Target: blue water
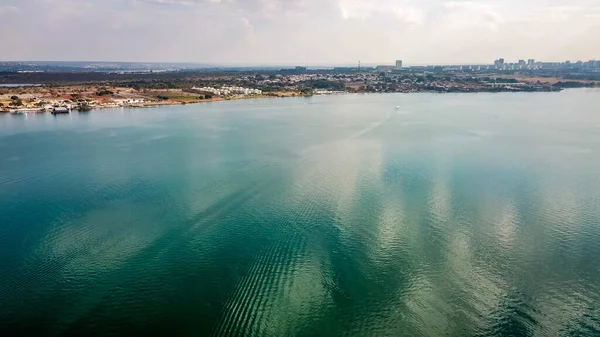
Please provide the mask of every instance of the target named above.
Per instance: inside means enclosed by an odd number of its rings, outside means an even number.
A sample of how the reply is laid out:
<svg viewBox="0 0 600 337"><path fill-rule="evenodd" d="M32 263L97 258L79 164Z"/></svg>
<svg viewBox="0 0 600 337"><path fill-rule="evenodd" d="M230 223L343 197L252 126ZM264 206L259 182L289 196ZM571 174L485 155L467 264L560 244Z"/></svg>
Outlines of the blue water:
<svg viewBox="0 0 600 337"><path fill-rule="evenodd" d="M558 93L345 95L341 96L233 101L146 109L105 110L63 116L41 115L0 115L0 330L3 336L213 335L276 336L465 336L469 335L514 336L600 335L600 90L569 90Z"/></svg>

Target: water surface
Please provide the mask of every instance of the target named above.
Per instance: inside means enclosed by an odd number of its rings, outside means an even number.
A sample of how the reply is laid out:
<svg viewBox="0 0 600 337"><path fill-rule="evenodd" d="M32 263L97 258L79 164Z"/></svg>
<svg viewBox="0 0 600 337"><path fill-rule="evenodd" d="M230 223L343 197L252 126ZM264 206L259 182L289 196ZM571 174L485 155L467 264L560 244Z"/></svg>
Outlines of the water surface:
<svg viewBox="0 0 600 337"><path fill-rule="evenodd" d="M158 335L331 336L600 335L600 90L568 90L560 93L365 95L235 101L144 109L94 111L89 114L0 116L0 328L5 336Z"/></svg>

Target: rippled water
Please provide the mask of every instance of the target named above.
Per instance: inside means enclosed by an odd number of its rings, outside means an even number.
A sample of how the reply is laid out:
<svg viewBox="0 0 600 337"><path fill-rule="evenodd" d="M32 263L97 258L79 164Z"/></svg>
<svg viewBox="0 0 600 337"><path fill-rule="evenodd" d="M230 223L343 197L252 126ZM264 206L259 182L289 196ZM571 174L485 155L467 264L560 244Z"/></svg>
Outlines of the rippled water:
<svg viewBox="0 0 600 337"><path fill-rule="evenodd" d="M238 101L137 110L111 110L65 116L0 116L0 326L3 335L160 335L331 336L600 335L600 91L572 90L559 93L436 95L366 95Z"/></svg>

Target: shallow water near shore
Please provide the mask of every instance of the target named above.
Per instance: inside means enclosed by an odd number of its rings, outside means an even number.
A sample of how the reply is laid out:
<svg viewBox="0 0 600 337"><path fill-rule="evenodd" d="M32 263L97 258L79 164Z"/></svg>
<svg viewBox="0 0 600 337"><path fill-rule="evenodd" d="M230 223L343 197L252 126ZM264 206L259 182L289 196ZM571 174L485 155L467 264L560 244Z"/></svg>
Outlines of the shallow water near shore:
<svg viewBox="0 0 600 337"><path fill-rule="evenodd" d="M65 336L95 335L330 336L600 335L600 91L585 89L551 93L350 95L231 101L194 105L94 111L89 114L0 116L0 328L5 336L24 335Z"/></svg>

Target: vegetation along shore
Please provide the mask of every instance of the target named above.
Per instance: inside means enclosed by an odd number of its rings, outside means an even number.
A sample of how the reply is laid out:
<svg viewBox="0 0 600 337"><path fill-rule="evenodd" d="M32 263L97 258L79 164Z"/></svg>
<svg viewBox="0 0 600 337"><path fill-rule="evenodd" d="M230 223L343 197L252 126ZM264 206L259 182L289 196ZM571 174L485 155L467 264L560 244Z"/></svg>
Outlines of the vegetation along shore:
<svg viewBox="0 0 600 337"><path fill-rule="evenodd" d="M66 72L60 73L48 72L34 73L12 72L0 73L0 111L16 113L64 113L74 111L83 112L101 108L130 107L144 107L161 105L198 103L225 100L255 98L291 97L343 93L382 93L399 92L404 93L427 92L447 93L466 92L522 92L559 91L564 88L600 86L600 78L572 79L568 75L554 76L513 72L481 73L458 71L379 71L375 69L363 71L355 69L307 70L301 66L296 68L266 71L219 71L203 72L181 71L158 73L130 73L118 74L107 72ZM27 85L18 83L37 83Z"/></svg>

